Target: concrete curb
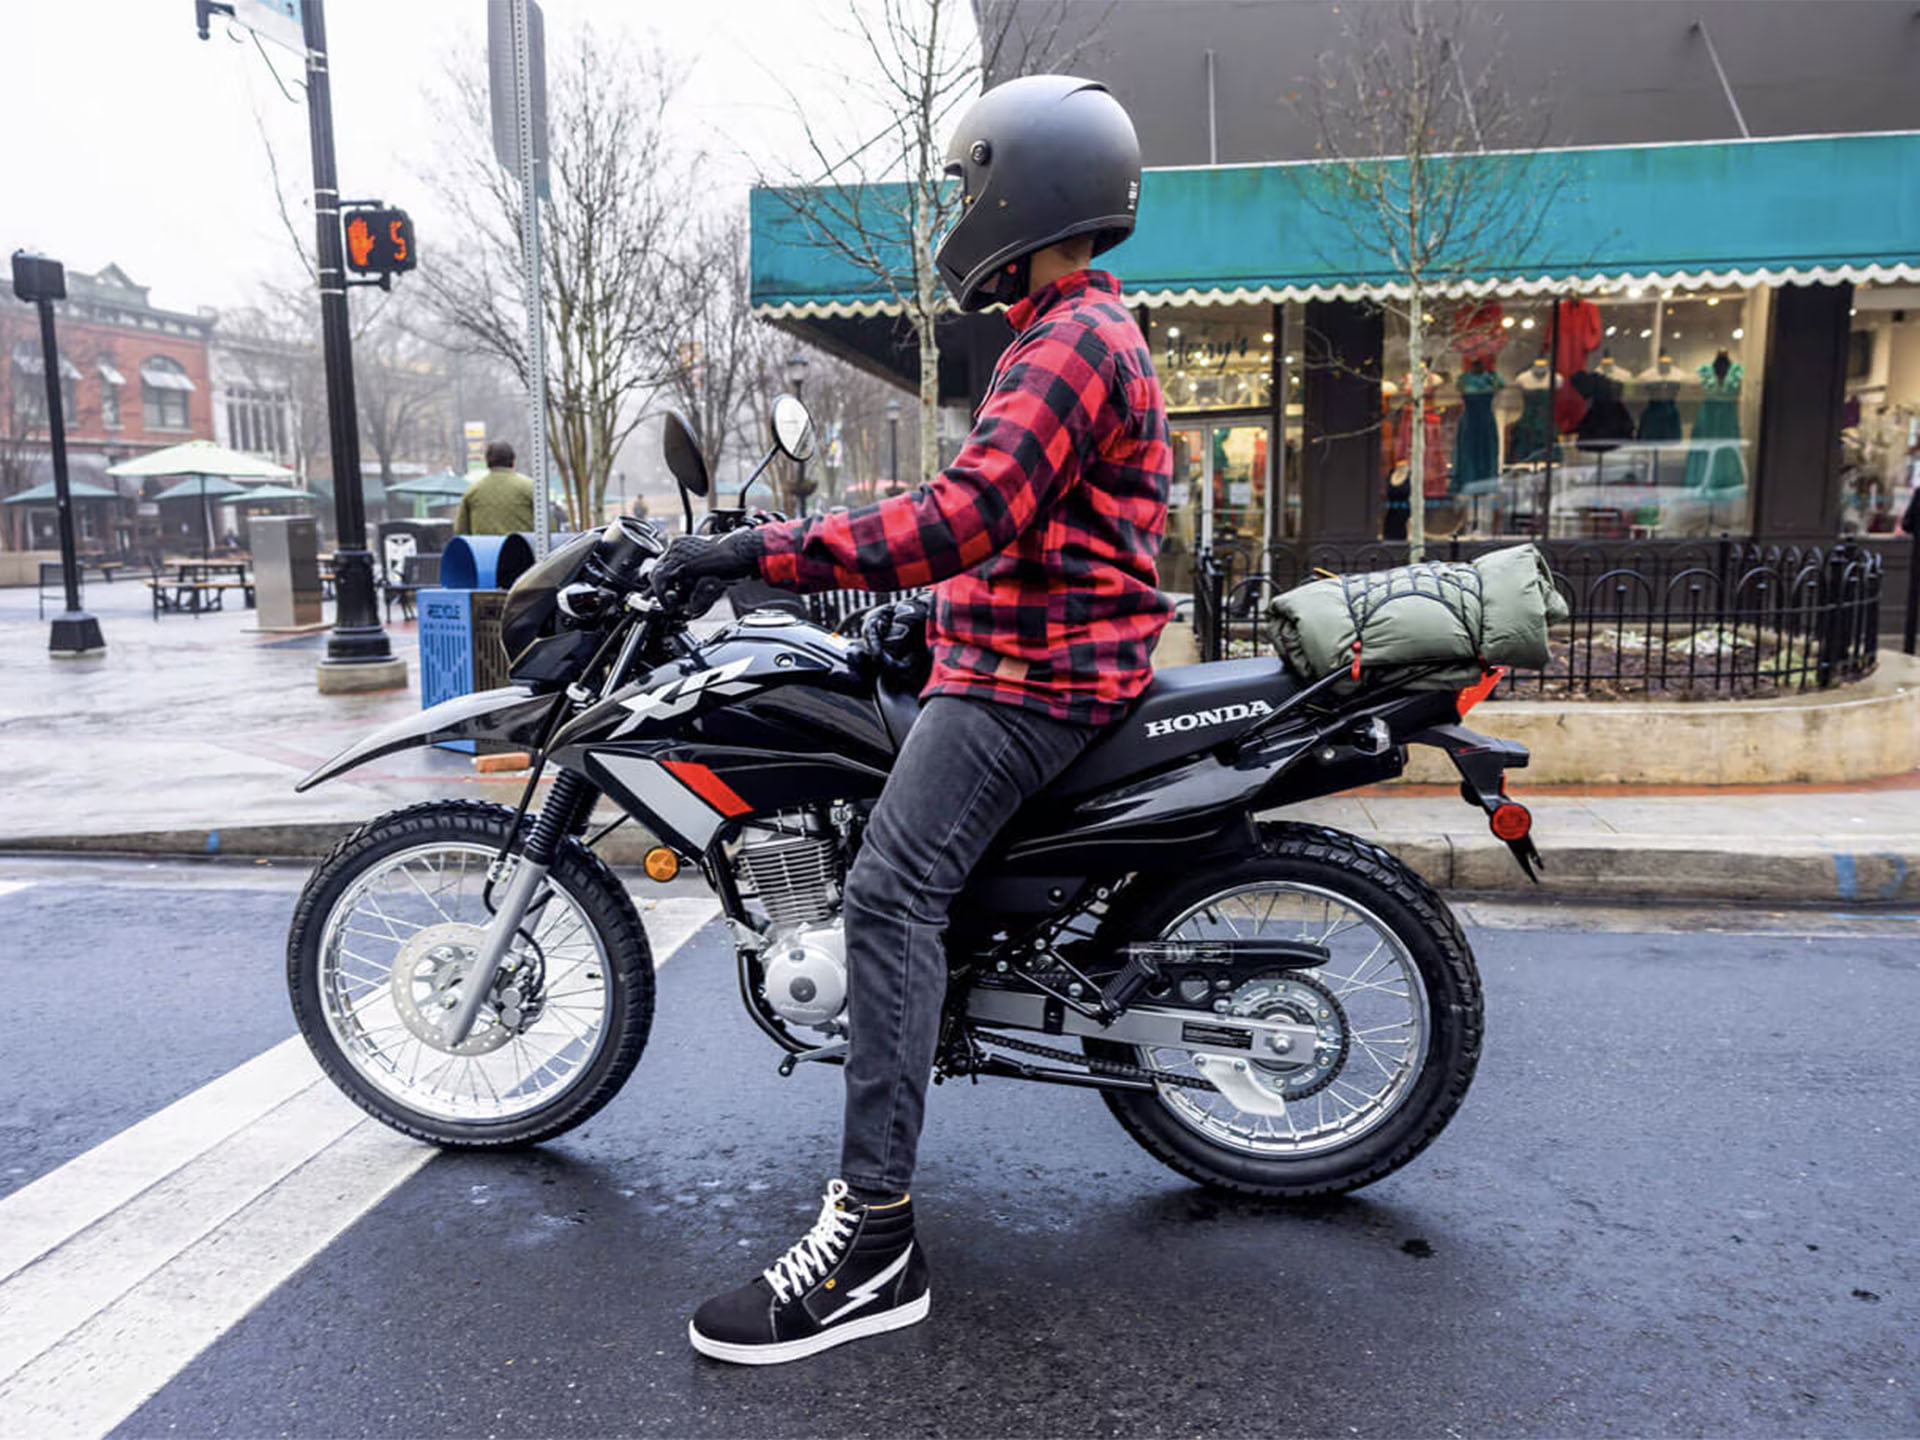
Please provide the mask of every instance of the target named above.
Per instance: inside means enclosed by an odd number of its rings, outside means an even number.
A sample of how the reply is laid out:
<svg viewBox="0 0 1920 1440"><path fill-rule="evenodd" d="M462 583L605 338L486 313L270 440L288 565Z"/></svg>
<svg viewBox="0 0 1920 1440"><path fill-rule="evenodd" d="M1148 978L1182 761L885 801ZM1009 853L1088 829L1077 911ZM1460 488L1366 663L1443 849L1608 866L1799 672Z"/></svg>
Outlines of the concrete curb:
<svg viewBox="0 0 1920 1440"><path fill-rule="evenodd" d="M1564 896L1570 899L1781 902L1811 904L1920 904L1920 837L1849 835L1842 841L1756 839L1748 836L1578 836L1543 844L1545 866L1539 886L1529 882L1504 845L1491 837L1424 833L1371 833L1362 837L1393 852L1435 886L1446 891ZM119 855L172 859L221 857L317 860L357 826L348 821L135 832L86 836L0 838L0 853ZM638 866L654 838L631 822L608 836L598 851L615 866Z"/></svg>

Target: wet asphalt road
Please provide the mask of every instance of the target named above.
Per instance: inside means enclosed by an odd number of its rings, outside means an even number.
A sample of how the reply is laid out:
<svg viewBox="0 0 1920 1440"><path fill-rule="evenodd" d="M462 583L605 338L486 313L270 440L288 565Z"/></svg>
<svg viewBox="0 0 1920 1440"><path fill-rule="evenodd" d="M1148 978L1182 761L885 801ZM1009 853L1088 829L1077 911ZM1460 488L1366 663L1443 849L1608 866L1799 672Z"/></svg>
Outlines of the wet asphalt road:
<svg viewBox="0 0 1920 1440"><path fill-rule="evenodd" d="M917 1195L936 1297L928 1324L797 1365L747 1372L702 1361L685 1346L685 1316L711 1290L743 1280L809 1225L837 1134L837 1074L777 1078L769 1049L739 1009L721 933L711 926L663 969L654 1039L628 1090L584 1131L520 1157L438 1157L190 1365L117 1432L129 1436L1291 1434L1913 1434L1919 1431L1920 1243L1914 1238L1920 1111L1913 1039L1920 1016L1920 924L1792 916L1769 935L1705 933L1701 917L1497 912L1471 932L1488 988L1488 1049L1472 1094L1447 1133L1406 1171L1336 1204L1277 1210L1208 1196L1137 1151L1092 1095L998 1082L936 1092ZM201 868L181 878L103 865L0 898L0 971L18 1023L0 1057L10 1187L24 1182L289 1033L277 968L292 892L280 876Z"/></svg>

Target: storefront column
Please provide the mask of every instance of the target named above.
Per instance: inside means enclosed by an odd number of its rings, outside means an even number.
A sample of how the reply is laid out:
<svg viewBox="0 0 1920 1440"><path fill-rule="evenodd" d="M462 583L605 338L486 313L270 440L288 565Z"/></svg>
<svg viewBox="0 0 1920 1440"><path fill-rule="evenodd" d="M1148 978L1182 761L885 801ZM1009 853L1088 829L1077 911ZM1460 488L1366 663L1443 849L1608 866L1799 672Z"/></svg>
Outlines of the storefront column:
<svg viewBox="0 0 1920 1440"><path fill-rule="evenodd" d="M1379 537L1383 502L1379 473L1381 402L1380 374L1384 337L1383 315L1379 309L1352 302L1311 301L1307 304L1301 354L1304 360L1302 515L1303 537L1307 542L1369 540Z"/></svg>
<svg viewBox="0 0 1920 1440"><path fill-rule="evenodd" d="M1764 541L1829 542L1838 535L1840 512L1839 463L1852 289L1851 285L1783 285L1773 295L1757 451L1754 520L1755 537Z"/></svg>

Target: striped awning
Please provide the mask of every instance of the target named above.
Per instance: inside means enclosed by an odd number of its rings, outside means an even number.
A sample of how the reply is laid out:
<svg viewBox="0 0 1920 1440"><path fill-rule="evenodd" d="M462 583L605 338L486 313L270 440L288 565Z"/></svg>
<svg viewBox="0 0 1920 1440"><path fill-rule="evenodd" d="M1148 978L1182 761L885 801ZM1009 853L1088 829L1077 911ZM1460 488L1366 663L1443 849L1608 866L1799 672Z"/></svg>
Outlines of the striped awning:
<svg viewBox="0 0 1920 1440"><path fill-rule="evenodd" d="M1920 281L1920 131L1890 133L1548 150L1513 159L1511 173L1551 194L1538 227L1518 253L1482 255L1437 287L1454 294L1520 295L1652 285L1684 289L1790 283ZM1158 306L1365 298L1407 293L1392 265L1359 245L1329 198L1329 167L1319 162L1152 169L1143 176L1139 229L1112 257L1130 303ZM762 188L751 196L752 296L756 315L775 319L896 314L900 309L882 283L849 261L794 192ZM908 272L905 236L886 257L897 275ZM1488 157L1461 157L1459 163L1486 167ZM883 210L884 193L865 209Z"/></svg>

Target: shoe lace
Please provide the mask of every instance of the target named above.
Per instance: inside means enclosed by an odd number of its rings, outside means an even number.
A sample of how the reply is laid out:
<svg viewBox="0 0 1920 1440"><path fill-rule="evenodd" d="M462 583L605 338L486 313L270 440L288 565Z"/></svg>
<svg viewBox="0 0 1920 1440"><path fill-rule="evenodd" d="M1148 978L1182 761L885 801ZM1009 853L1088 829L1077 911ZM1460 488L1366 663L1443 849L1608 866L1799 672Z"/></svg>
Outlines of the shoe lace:
<svg viewBox="0 0 1920 1440"><path fill-rule="evenodd" d="M857 1225L857 1216L840 1206L850 1191L844 1181L835 1178L828 1185L820 1214L810 1231L762 1273L781 1303L806 1290L837 1263L845 1243Z"/></svg>

